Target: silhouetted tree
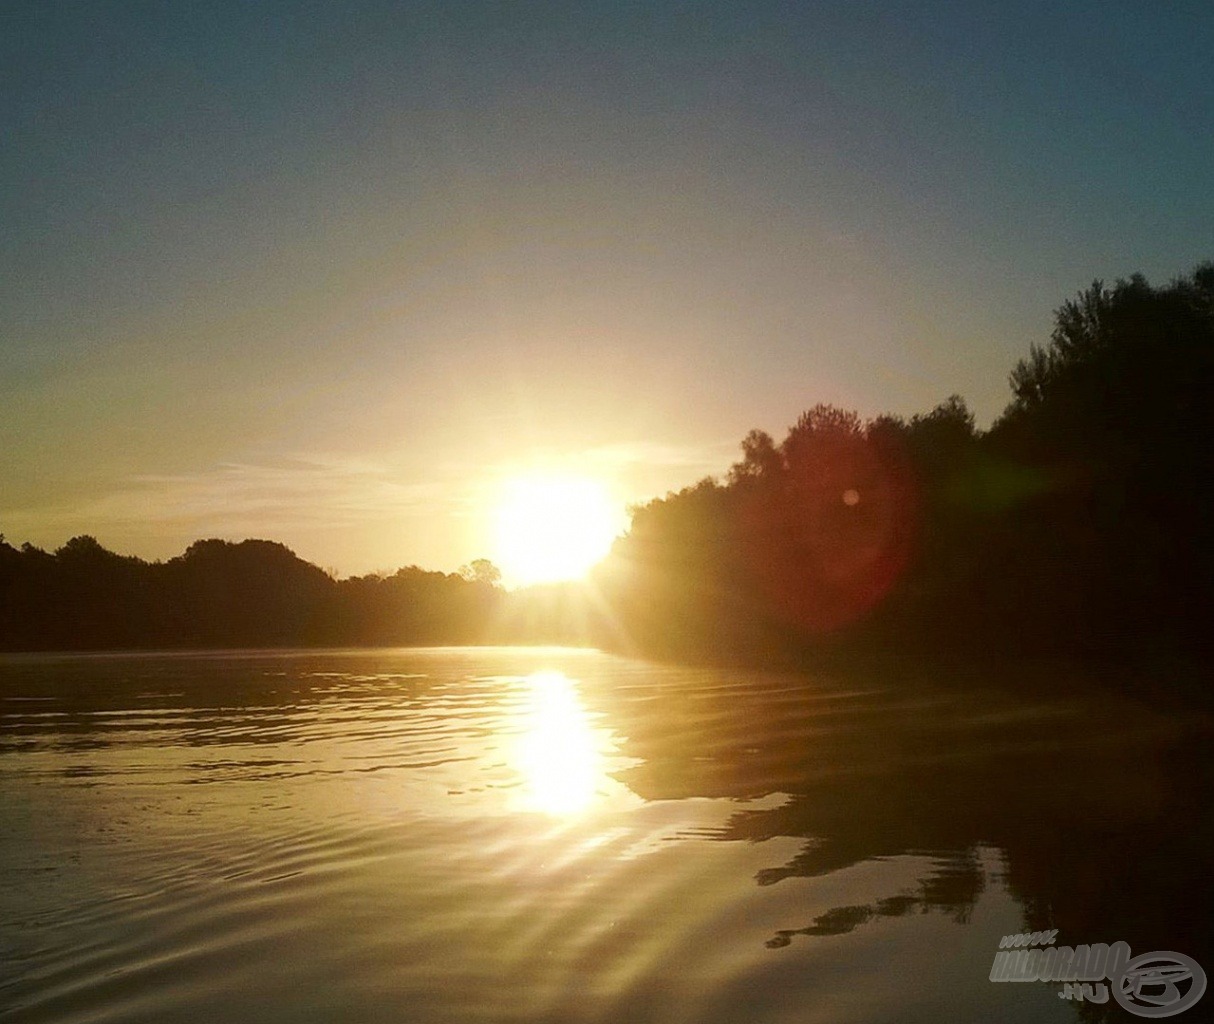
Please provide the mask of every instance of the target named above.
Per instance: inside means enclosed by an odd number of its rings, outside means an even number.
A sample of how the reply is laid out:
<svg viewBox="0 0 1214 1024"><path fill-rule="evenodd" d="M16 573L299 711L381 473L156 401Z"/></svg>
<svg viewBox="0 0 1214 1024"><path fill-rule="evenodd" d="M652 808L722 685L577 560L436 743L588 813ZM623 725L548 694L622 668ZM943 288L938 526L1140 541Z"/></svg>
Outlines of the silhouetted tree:
<svg viewBox="0 0 1214 1024"><path fill-rule="evenodd" d="M1012 403L990 432L981 434L959 395L909 419L883 414L864 424L854 412L820 404L802 414L779 445L764 431L751 430L723 484L710 480L642 507L609 561L610 576L633 581L614 590L632 634L660 650L701 646L705 653L752 650L768 642L792 651L850 637L864 647L876 641L927 650L1012 655L1051 653L1150 657L1160 649L1203 653L1214 604L1214 545L1207 537L1214 514L1214 403L1214 266L1207 265L1161 289L1136 276L1107 289L1099 282L1059 308L1049 345L1033 348L1011 373Z"/></svg>
<svg viewBox="0 0 1214 1024"><path fill-rule="evenodd" d="M501 571L490 559L479 558L460 568L459 575L467 581L487 586L495 586L501 583L502 575Z"/></svg>
<svg viewBox="0 0 1214 1024"><path fill-rule="evenodd" d="M493 567L485 561L476 580L408 567L393 574L338 581L280 544L259 539L233 543L215 539L195 542L180 556L163 564L113 554L89 536L74 537L52 555L26 543L20 551L0 541L0 650L220 647L284 647L321 644L477 643L495 618L501 593L490 581Z"/></svg>
<svg viewBox="0 0 1214 1024"><path fill-rule="evenodd" d="M750 431L742 442L743 459L732 466L729 472L729 484L734 485L742 485L749 481L773 481L778 478L785 468L783 456L776 446L771 436L762 430L755 429Z"/></svg>
<svg viewBox="0 0 1214 1024"><path fill-rule="evenodd" d="M1214 266L1206 265L1167 286L1153 289L1140 274L1107 289L1099 282L1059 308L1050 344L1021 361L1010 376L1015 398L990 434L993 451L1038 469L1049 487L1009 519L1005 545L1029 575L1021 587L1034 591L1053 624L1111 647L1150 648L1161 643L1201 647L1212 607L1209 581L1214 573L1214 555L1206 530L1214 511L1214 454L1207 442L1214 420L1209 394L1214 380Z"/></svg>

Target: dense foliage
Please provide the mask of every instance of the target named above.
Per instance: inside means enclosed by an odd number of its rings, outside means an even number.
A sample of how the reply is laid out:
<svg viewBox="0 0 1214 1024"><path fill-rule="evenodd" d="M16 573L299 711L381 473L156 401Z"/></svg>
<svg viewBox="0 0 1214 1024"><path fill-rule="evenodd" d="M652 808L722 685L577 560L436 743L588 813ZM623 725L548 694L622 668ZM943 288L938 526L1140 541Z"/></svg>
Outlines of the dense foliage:
<svg viewBox="0 0 1214 1024"><path fill-rule="evenodd" d="M1214 265L1155 289L1138 275L1107 289L1099 281L1058 310L1050 344L1033 350L1011 373L1012 403L988 432L981 433L957 395L910 421L885 415L864 423L854 413L819 405L801 416L781 442L754 430L742 441L742 458L722 482L710 479L642 507L599 576L626 629L644 649L749 656L859 643L915 650L1137 656L1168 652L1206 653L1214 595L1214 445Z"/></svg>
<svg viewBox="0 0 1214 1024"><path fill-rule="evenodd" d="M181 557L155 564L109 552L88 536L74 538L52 555L25 544L19 551L0 540L0 648L15 650L50 649L276 647L319 645L390 645L476 642L482 640L502 592L481 578L404 568L389 576L375 575L336 580L280 544L262 540L194 542Z"/></svg>

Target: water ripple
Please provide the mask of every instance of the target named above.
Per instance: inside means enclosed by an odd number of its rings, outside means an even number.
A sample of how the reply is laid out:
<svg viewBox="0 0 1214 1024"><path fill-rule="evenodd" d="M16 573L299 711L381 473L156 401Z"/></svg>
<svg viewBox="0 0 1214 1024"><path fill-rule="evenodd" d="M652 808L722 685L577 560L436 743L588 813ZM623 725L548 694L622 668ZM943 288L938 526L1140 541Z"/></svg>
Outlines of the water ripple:
<svg viewBox="0 0 1214 1024"><path fill-rule="evenodd" d="M956 691L903 692L852 683L650 665L577 650L440 650L0 659L0 789L8 827L0 835L0 943L9 972L0 983L0 1019L26 1024L158 1021L542 1021L1066 1019L1070 1013L1047 989L1010 996L985 980L993 941L1022 926L1021 879L1033 879L1045 821L1074 821L1073 807L1033 806L1007 781L1002 755L1055 758L1060 779L1109 778L1131 743L1167 735L1166 726L1139 717L1135 735L1114 708L1100 737L1074 729L1093 712L1058 700L1022 706ZM1163 789L1144 760L1117 791L1145 805ZM863 980L864 1001L844 999Z"/></svg>

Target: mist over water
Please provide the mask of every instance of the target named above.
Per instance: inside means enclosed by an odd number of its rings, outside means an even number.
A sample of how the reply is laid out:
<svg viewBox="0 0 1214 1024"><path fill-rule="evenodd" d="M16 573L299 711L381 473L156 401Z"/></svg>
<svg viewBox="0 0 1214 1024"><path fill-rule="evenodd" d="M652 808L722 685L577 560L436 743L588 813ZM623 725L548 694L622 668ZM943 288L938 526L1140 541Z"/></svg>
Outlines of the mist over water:
<svg viewBox="0 0 1214 1024"><path fill-rule="evenodd" d="M1021 699L947 679L893 687L891 681L668 667L573 649L448 648L427 650L8 657L0 661L0 951L0 1019L17 1022L256 1021L1070 1021L1078 1017L1051 984L992 985L987 974L1002 935L1058 927L1060 943L1129 941L1135 952L1176 948L1210 967L1207 885L1210 777L1195 729L1138 705L1038 686Z"/></svg>

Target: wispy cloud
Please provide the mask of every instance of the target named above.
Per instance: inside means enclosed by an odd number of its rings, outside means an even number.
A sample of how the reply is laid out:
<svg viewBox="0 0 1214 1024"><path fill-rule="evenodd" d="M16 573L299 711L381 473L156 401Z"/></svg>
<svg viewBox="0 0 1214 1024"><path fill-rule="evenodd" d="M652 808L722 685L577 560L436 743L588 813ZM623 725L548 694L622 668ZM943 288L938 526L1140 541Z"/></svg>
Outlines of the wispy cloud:
<svg viewBox="0 0 1214 1024"><path fill-rule="evenodd" d="M187 473L131 475L105 490L50 504L0 507L0 529L14 542L27 540L54 547L75 534L90 533L120 550L136 549L158 557L198 537L262 537L290 542L329 560L360 569L419 560L438 565L457 564L484 547L503 480L534 469L590 475L602 479L622 504L636 504L723 471L736 456L734 442L693 445L638 442L603 444L537 458L537 465L438 461L419 470L390 457L382 460L324 453L305 453L263 461L228 461Z"/></svg>
<svg viewBox="0 0 1214 1024"><path fill-rule="evenodd" d="M681 445L652 442L638 442L604 445L588 449L581 456L588 464L603 467L681 468L709 473L721 472L736 456L738 444L734 441L709 444Z"/></svg>
<svg viewBox="0 0 1214 1024"><path fill-rule="evenodd" d="M489 470L490 475L500 477L528 471L544 471L588 474L621 480L659 473L668 477L675 476L714 474L722 472L737 457L737 445L734 441L692 445L640 441L593 445L573 450L548 450L534 451L525 458L497 465Z"/></svg>
<svg viewBox="0 0 1214 1024"><path fill-rule="evenodd" d="M387 467L364 460L321 455L297 456L274 464L224 463L195 473L133 476L108 493L51 508L6 511L5 521L17 527L25 518L42 526L79 524L79 528L134 524L187 527L222 532L271 531L303 526L343 526L440 510L450 499L448 486L438 482L400 482Z"/></svg>

